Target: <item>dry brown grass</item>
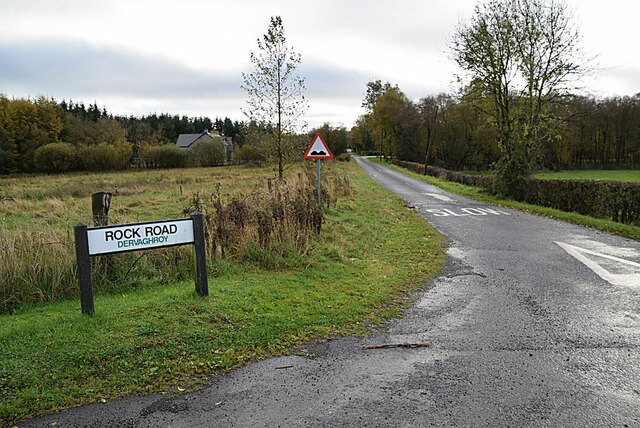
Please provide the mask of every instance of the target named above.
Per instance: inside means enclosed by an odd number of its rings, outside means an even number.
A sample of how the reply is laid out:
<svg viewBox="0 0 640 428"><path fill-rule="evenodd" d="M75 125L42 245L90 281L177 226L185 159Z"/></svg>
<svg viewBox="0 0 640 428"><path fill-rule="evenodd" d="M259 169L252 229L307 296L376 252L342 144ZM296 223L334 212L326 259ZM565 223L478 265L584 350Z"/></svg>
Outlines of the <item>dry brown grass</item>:
<svg viewBox="0 0 640 428"><path fill-rule="evenodd" d="M318 204L316 178L307 169L290 176L287 181L271 180L267 183L267 188L247 195L236 195L226 199L221 195L220 186L216 186L214 191L206 195L198 193L192 197L192 204L187 211L201 211L204 215L208 254L214 257L229 258L233 260L246 260L255 259L265 267L278 267L278 260L299 257L306 254L311 235L320 233L323 224L324 214L323 207ZM321 185L321 201L328 206L335 203L338 195L348 195L352 191L348 177L335 177L331 179L323 179Z"/></svg>

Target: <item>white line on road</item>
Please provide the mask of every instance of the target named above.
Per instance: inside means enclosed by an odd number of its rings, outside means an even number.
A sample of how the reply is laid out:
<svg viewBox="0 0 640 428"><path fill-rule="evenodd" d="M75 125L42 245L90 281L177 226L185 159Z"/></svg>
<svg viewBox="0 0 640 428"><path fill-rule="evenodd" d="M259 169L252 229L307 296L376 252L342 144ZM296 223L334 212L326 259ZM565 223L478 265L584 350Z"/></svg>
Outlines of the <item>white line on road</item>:
<svg viewBox="0 0 640 428"><path fill-rule="evenodd" d="M554 241L568 253L584 264L606 281L613 285L635 287L640 287L640 263L638 263L609 255L600 253L565 243ZM615 274L610 272L595 261L585 256L585 254L599 257L634 268L632 273Z"/></svg>
<svg viewBox="0 0 640 428"><path fill-rule="evenodd" d="M426 195L434 198L440 200L448 202L454 201L452 199L447 196L441 194L435 193L423 193Z"/></svg>

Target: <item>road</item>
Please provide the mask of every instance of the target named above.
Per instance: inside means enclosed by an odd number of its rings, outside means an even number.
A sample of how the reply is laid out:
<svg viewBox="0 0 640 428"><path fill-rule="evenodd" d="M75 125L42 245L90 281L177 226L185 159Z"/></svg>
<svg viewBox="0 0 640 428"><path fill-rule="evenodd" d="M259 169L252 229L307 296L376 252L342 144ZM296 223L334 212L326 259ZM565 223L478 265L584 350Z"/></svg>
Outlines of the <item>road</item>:
<svg viewBox="0 0 640 428"><path fill-rule="evenodd" d="M449 264L401 319L390 322L383 332L364 338L348 337L309 345L306 350L313 357L289 356L267 359L221 377L212 387L171 398L163 395L118 400L86 406L46 418L27 422L24 426L110 426L155 427L228 426L320 426L413 426L534 427L640 426L640 243L573 225L467 199L447 192L361 158L356 159L366 172L396 194L449 239ZM406 342L431 342L430 348L361 349L365 345Z"/></svg>

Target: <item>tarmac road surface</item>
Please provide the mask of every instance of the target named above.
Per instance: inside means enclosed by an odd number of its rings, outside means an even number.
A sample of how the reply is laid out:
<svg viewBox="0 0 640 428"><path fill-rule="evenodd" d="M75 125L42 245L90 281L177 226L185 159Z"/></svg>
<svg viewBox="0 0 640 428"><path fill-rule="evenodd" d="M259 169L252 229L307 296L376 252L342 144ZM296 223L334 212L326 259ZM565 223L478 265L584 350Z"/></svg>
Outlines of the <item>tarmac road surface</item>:
<svg viewBox="0 0 640 428"><path fill-rule="evenodd" d="M211 388L170 398L164 395L130 398L85 406L26 423L21 426L93 426L97 427L292 426L316 427L367 426L416 427L426 426L551 427L640 426L640 242L468 199L449 193L362 158L355 158L366 172L400 197L449 239L449 264L401 319L392 321L382 333L363 338L349 337L309 345L306 351L314 357L288 356L266 359L221 377ZM361 349L363 345L431 342L434 346L422 348Z"/></svg>

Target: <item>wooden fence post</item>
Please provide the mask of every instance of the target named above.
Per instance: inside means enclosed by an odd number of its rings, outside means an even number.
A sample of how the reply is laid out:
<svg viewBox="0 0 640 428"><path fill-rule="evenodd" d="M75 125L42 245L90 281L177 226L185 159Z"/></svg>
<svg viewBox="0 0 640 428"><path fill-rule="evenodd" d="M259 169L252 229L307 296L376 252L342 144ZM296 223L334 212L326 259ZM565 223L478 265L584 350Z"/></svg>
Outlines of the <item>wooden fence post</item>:
<svg viewBox="0 0 640 428"><path fill-rule="evenodd" d="M108 225L108 216L112 194L107 192L97 192L92 194L92 211L94 222L94 226L104 226Z"/></svg>

